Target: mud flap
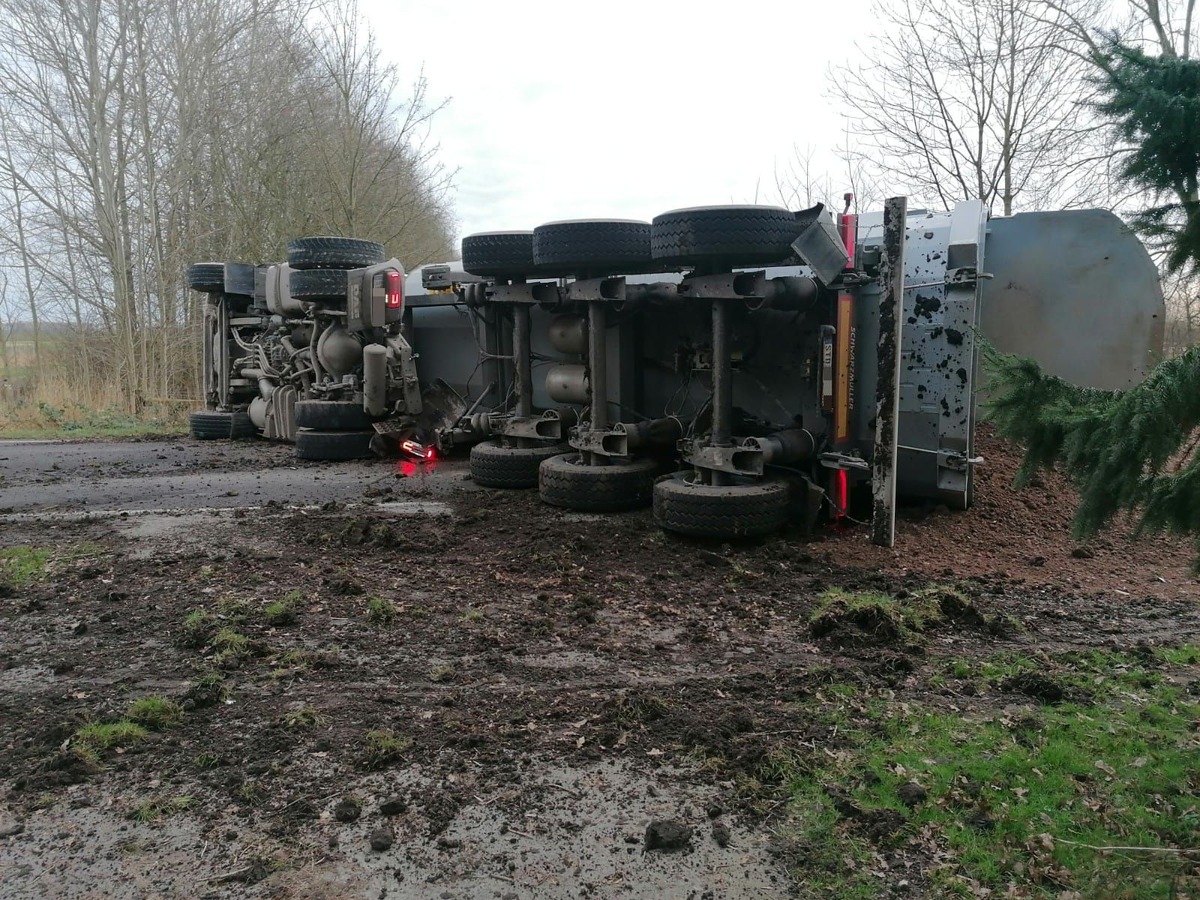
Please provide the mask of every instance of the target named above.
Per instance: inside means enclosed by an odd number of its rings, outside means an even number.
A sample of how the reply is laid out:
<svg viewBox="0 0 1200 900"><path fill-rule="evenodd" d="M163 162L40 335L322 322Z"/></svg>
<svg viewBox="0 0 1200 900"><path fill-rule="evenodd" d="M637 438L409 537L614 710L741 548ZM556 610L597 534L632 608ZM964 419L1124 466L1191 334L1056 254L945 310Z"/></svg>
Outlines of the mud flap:
<svg viewBox="0 0 1200 900"><path fill-rule="evenodd" d="M897 457L899 422L899 390L903 320L907 202L904 196L885 201L880 267L879 332L877 359L875 437L872 465L873 514L871 540L877 545L889 547L894 546Z"/></svg>

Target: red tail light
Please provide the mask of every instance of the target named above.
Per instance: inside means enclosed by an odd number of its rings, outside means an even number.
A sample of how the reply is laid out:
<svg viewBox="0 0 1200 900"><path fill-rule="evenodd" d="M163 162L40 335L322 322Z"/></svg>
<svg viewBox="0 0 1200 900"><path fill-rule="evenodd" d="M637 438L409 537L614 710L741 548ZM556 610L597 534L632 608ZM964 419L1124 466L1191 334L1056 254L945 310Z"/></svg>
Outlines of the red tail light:
<svg viewBox="0 0 1200 900"><path fill-rule="evenodd" d="M849 494L848 475L844 469L836 471L836 494L835 503L837 507L836 518L840 521L846 516L848 511Z"/></svg>
<svg viewBox="0 0 1200 900"><path fill-rule="evenodd" d="M404 298L403 283L401 273L395 270L388 270L385 275L386 297L386 306L390 309L398 309L402 307Z"/></svg>

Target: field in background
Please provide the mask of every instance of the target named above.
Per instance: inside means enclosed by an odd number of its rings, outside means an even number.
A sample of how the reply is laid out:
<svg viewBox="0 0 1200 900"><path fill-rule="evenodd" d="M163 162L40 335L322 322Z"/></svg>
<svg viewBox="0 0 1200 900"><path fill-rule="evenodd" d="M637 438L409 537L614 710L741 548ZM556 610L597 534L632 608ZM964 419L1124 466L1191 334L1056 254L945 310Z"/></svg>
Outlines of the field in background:
<svg viewBox="0 0 1200 900"><path fill-rule="evenodd" d="M44 325L40 342L42 361L40 378L31 331L27 326L16 325L4 342L0 362L0 439L122 437L184 433L187 429L187 413L201 404L181 390L181 396L144 398L134 413L122 396L118 377L107 363L110 356L104 339L95 334L81 336L70 331L68 326Z"/></svg>

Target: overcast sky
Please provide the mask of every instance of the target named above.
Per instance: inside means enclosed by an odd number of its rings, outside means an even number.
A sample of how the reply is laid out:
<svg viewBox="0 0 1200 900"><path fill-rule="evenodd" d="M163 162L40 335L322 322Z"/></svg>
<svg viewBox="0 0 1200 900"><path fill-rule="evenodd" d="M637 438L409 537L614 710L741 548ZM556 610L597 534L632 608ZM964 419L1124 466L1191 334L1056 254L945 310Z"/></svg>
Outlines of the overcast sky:
<svg viewBox="0 0 1200 900"><path fill-rule="evenodd" d="M869 0L678 2L674 0L604 0L597 2L522 0L362 0L362 10L376 29L387 54L408 81L424 66L432 97L451 99L433 125L445 165L459 168L455 201L460 235L486 230L527 229L555 219L606 217L647 219L676 207L751 201L778 202L773 183L776 164L785 165L796 144L832 148L842 142L840 115L826 95L829 63L854 55L854 42L871 28Z"/></svg>

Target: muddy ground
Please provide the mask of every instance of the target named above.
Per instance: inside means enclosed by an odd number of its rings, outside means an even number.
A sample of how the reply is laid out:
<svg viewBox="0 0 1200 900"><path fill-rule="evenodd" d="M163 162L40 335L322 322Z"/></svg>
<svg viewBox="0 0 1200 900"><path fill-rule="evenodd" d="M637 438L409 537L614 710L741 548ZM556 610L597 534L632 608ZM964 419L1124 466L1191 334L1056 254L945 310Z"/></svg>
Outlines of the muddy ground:
<svg viewBox="0 0 1200 900"><path fill-rule="evenodd" d="M862 531L808 535L795 531L749 546L696 543L664 536L645 511L601 518L541 506L534 492L495 492L473 486L461 461L407 475L388 463L299 464L285 447L261 443L213 445L182 440L91 444L0 444L0 546L50 548L44 574L0 591L0 830L0 893L5 897L806 897L788 838L788 788L769 777L771 759L816 757L838 747L837 728L802 714L832 679L887 689L896 700L950 706L962 698L932 677L942 659L981 657L1007 650L1046 656L1073 649L1171 644L1196 634L1200 619L1188 543L1132 544L1116 533L1080 549L1065 531L1070 493L1057 479L1011 495L1012 449L992 441L975 511L907 510L895 552L870 548ZM811 628L810 617L829 588L905 594L950 585L966 603L946 606L919 646L877 631ZM183 722L84 758L75 752L81 725L119 720L132 700L155 694L182 705ZM879 896L931 896L926 849L890 842L880 850ZM263 607L288 595L295 614L269 621ZM975 701L1003 707L1030 699L997 691ZM222 628L245 637L232 651Z"/></svg>

